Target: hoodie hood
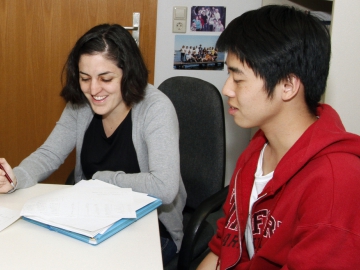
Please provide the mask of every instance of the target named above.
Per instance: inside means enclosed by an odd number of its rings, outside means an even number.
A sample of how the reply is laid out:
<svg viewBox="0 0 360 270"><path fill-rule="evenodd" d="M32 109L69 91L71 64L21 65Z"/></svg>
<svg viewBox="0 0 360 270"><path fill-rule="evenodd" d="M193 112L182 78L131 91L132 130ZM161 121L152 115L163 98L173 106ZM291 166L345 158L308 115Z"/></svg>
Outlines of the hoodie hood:
<svg viewBox="0 0 360 270"><path fill-rule="evenodd" d="M286 182L290 181L292 177L308 163L318 157L332 153L348 153L360 157L360 136L346 132L346 131L337 112L330 106L325 104L324 104L319 104L317 111L318 120L311 125L288 151L280 161L277 166L274 172L273 178L262 192L272 194L282 187ZM263 132L260 129L255 135L252 143L257 145L257 151L262 148L264 144L267 140Z"/></svg>

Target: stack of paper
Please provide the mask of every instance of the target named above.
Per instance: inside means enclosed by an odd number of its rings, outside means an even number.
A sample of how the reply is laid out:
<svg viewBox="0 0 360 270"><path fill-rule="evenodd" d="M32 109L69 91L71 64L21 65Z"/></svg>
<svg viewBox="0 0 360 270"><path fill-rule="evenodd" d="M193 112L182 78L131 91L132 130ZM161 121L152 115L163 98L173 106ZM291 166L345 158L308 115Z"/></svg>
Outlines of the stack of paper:
<svg viewBox="0 0 360 270"><path fill-rule="evenodd" d="M63 233L68 234L66 231L89 237L90 239L86 238L86 241L96 245L99 241L93 240L95 236L107 233L109 228L116 227L116 232L122 229L137 219L160 206L162 201L143 193L134 192L128 188L121 188L104 182L99 180L93 180L87 181L83 180L71 188L64 189L49 193L32 199L26 202L20 214L24 219L56 231ZM136 213L141 209L145 209L140 217ZM149 203L153 207L146 208ZM119 222L124 218L127 222ZM73 233L70 236L77 238ZM113 224L122 224L121 226Z"/></svg>

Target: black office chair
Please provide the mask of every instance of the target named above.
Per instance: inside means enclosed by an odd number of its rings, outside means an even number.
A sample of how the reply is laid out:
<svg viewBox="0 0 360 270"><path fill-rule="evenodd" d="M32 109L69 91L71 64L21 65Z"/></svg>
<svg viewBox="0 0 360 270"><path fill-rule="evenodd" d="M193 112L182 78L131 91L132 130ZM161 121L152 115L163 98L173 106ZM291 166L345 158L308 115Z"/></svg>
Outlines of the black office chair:
<svg viewBox="0 0 360 270"><path fill-rule="evenodd" d="M174 259L164 267L165 270L176 269L195 269L208 252L208 242L215 233L215 222L217 217L210 221L211 213L221 213L221 207L225 200L228 188L224 188L225 160L225 131L223 102L219 91L214 85L198 78L179 76L166 79L158 88L168 96L173 103L178 116L180 128L180 157L181 173L187 193L187 199L185 208L183 212L184 218L184 237L180 251Z"/></svg>

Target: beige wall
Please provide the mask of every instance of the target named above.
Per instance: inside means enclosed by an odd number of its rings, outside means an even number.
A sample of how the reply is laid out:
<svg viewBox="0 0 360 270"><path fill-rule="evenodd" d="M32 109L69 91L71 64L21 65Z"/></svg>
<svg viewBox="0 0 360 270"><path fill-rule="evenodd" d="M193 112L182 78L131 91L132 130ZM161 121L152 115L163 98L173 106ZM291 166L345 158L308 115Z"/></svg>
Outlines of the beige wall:
<svg viewBox="0 0 360 270"><path fill-rule="evenodd" d="M333 106L339 114L347 130L360 135L360 86L359 82L360 74L360 0L335 0L333 4L333 13L331 33L332 37L332 54L330 70L327 89L325 97L325 102Z"/></svg>
<svg viewBox="0 0 360 270"><path fill-rule="evenodd" d="M273 4L294 6L301 9L311 10L322 11L329 13L331 13L332 9L332 1L324 0L262 0L262 4L263 6Z"/></svg>

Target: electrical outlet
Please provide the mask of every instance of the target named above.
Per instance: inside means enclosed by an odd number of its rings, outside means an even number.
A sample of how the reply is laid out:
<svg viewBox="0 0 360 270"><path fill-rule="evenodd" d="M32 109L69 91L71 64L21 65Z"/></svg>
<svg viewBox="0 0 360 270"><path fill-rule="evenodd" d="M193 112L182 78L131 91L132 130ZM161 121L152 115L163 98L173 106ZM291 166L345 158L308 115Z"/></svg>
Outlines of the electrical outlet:
<svg viewBox="0 0 360 270"><path fill-rule="evenodd" d="M180 33L185 33L186 31L186 23L182 20L174 20L173 23L173 32Z"/></svg>
<svg viewBox="0 0 360 270"><path fill-rule="evenodd" d="M187 7L182 7L177 6L173 7L173 32L176 33L185 33L186 31L186 27L187 11Z"/></svg>

